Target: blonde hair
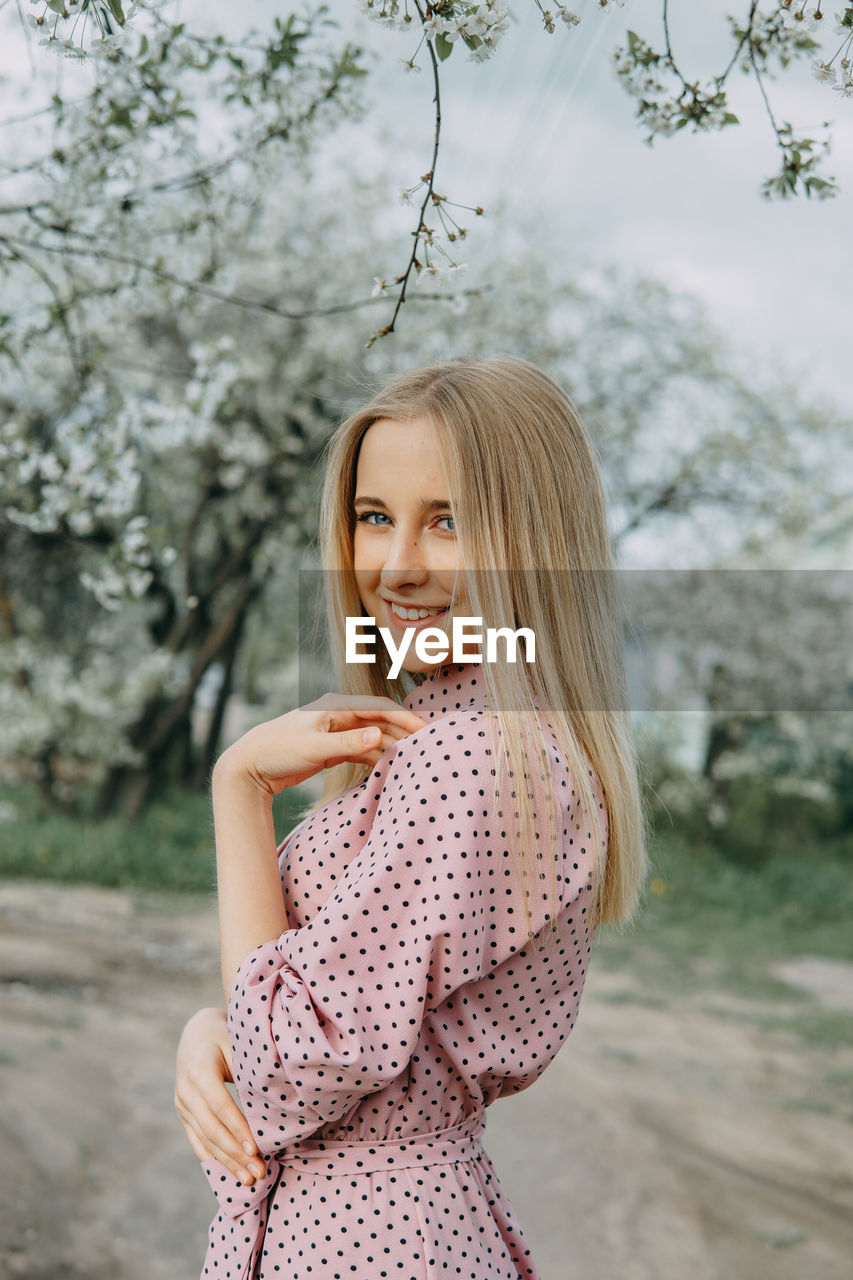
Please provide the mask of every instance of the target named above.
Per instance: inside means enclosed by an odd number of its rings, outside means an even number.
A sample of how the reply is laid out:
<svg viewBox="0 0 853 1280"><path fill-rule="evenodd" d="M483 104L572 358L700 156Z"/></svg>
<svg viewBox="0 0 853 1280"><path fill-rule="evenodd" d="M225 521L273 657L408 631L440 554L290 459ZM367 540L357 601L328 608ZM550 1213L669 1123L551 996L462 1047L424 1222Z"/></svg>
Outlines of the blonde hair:
<svg viewBox="0 0 853 1280"><path fill-rule="evenodd" d="M557 806L536 696L571 773L585 830L597 851L590 922L623 924L635 913L646 872L646 838L636 757L628 722L620 618L603 489L591 442L569 398L546 374L530 363L509 356L478 360L461 358L425 367L396 378L342 424L328 443L320 525L320 554L325 576L332 655L339 692L400 697L381 664L347 664L344 659L344 618L364 614L353 571L354 496L358 453L365 433L375 421L426 418L436 430L472 615L482 617L484 626L532 627L537 640L535 664L482 663L492 732L499 732L500 758L511 777L531 779L531 752L538 756L537 776L546 783L550 854L540 847L530 787L517 787L518 836L528 942L532 942L531 886L550 875L552 899L547 918L556 941L559 913ZM327 770L322 798L308 809L310 813L366 779L372 766L350 763ZM604 799L607 840L601 839L589 764L596 773ZM497 780L495 797L506 794Z"/></svg>

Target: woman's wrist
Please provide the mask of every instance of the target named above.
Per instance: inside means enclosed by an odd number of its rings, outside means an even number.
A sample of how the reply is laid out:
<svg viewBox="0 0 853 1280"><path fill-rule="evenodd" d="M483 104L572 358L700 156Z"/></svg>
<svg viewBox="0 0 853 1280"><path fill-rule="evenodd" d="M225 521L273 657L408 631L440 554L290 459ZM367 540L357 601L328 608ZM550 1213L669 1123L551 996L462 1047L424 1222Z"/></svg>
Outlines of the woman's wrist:
<svg viewBox="0 0 853 1280"><path fill-rule="evenodd" d="M237 749L239 742L224 751L215 764L211 778L212 795L216 795L227 791L230 795L242 795L259 798L263 801L272 804L273 792L254 772L249 762Z"/></svg>

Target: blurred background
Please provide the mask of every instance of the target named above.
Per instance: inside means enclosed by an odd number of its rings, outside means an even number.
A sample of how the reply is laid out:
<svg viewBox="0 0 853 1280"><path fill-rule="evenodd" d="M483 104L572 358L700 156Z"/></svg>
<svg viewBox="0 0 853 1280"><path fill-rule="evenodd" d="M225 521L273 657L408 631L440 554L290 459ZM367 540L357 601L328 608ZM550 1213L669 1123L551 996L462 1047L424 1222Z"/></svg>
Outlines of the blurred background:
<svg viewBox="0 0 853 1280"><path fill-rule="evenodd" d="M581 1017L568 1045L533 1089L490 1111L486 1144L527 1231L544 1280L849 1275L853 1100L853 680L848 653L853 518L849 378L849 223L853 176L851 102L811 71L845 37L811 33L821 44L758 82L736 68L726 85L737 125L657 137L651 147L612 65L630 30L662 48L660 3L576 4L581 23L547 32L535 4L516 3L493 59L472 64L460 41L442 64L437 233L389 335L366 344L394 315L395 279L406 271L434 144L433 69L415 34L386 29L346 2L311 16L278 0L166 4L136 13L133 41L101 46L61 2L0 7L0 1073L0 1276L179 1279L198 1275L214 1203L172 1108L174 1050L184 1020L202 1004L220 1004L209 774L217 753L253 724L298 705L300 570L314 570L323 447L339 421L386 375L436 358L509 352L542 365L573 396L598 451L610 503L613 542L631 603L626 641L652 839L652 875L637 923L599 937ZM815 140L830 121L835 197L761 198L781 159L761 88L776 116ZM670 41L689 80L708 84L732 56L727 5L668 5ZM282 837L306 796L285 793L276 814Z"/></svg>

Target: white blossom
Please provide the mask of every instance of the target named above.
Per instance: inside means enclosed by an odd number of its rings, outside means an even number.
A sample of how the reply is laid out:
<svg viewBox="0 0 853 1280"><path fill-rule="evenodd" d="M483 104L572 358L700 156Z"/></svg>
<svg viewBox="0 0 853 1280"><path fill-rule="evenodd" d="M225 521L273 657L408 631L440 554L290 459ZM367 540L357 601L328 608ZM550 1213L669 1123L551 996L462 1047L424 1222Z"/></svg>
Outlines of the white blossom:
<svg viewBox="0 0 853 1280"><path fill-rule="evenodd" d="M423 29L425 34L428 39L433 40L439 35L445 34L449 25L448 21L443 17L437 14L433 13L423 22Z"/></svg>
<svg viewBox="0 0 853 1280"><path fill-rule="evenodd" d="M443 272L441 268L435 264L429 264L422 267L417 276L416 283L423 284L428 281L433 282L437 281L442 278Z"/></svg>
<svg viewBox="0 0 853 1280"><path fill-rule="evenodd" d="M836 74L835 70L829 63L819 60L814 60L811 65L813 75L816 80L827 83L834 83L836 79Z"/></svg>
<svg viewBox="0 0 853 1280"><path fill-rule="evenodd" d="M90 50L93 55L109 58L119 52L123 42L122 37L116 34L112 34L105 37L93 41Z"/></svg>
<svg viewBox="0 0 853 1280"><path fill-rule="evenodd" d="M460 32L472 36L483 37L489 32L493 16L484 4L474 14L459 22Z"/></svg>
<svg viewBox="0 0 853 1280"><path fill-rule="evenodd" d="M797 30L814 32L819 29L823 15L818 5L811 9L808 8L808 0L790 0L790 3L781 5L780 14L787 30Z"/></svg>
<svg viewBox="0 0 853 1280"><path fill-rule="evenodd" d="M835 19L834 34L850 36L853 36L853 5L847 5L844 9L835 13Z"/></svg>

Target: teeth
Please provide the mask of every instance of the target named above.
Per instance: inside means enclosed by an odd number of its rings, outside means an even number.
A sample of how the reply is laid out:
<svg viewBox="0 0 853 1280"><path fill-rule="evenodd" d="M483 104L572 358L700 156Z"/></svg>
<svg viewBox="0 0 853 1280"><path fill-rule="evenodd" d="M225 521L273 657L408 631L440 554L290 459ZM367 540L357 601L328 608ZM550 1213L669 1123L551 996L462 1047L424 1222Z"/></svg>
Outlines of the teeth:
<svg viewBox="0 0 853 1280"><path fill-rule="evenodd" d="M393 603L392 609L402 620L417 620L437 615L444 612L445 608L423 609L408 609Z"/></svg>

